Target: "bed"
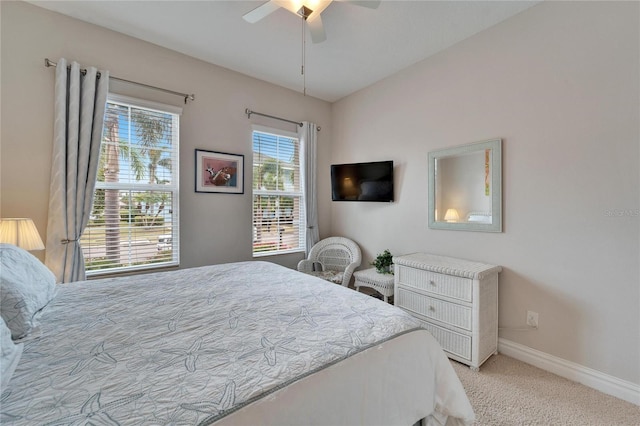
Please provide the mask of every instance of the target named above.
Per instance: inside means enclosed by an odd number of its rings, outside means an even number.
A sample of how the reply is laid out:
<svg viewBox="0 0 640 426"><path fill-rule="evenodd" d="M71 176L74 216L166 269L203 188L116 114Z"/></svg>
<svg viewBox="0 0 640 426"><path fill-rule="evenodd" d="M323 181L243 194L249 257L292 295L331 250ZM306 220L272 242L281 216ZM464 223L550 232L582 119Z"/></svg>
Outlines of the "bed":
<svg viewBox="0 0 640 426"><path fill-rule="evenodd" d="M2 245L0 252L2 259L2 313L4 330L2 344L2 399L0 405L0 423L15 425L164 425L331 425L348 424L411 425L422 418L424 424L470 424L475 416L455 372L435 339L403 311L364 294L265 261L232 263L166 272L53 285L37 258L12 246ZM11 288L35 280L39 302L20 302ZM23 330L15 331L15 313L29 304L32 312L23 317ZM5 359L8 353L18 353L18 362Z"/></svg>

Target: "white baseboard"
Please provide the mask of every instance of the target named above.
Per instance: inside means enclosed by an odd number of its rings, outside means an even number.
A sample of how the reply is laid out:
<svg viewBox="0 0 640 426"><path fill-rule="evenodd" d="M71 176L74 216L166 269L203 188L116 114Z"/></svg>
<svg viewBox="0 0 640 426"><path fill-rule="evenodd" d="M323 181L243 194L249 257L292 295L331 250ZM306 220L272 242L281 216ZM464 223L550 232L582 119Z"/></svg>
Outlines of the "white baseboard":
<svg viewBox="0 0 640 426"><path fill-rule="evenodd" d="M580 383L604 393L614 396L634 404L640 406L640 385L617 378L572 362L557 357L499 337L498 346L498 351L503 354L513 358L563 377Z"/></svg>

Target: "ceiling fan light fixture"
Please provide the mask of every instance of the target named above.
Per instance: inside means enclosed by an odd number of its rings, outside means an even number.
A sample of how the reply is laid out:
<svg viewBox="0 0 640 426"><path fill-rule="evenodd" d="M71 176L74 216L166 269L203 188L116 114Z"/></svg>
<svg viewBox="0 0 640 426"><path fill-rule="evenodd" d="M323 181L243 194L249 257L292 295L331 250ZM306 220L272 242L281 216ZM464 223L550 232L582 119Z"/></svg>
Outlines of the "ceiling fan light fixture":
<svg viewBox="0 0 640 426"><path fill-rule="evenodd" d="M306 20L314 20L331 4L333 0L312 0L296 1L294 0L289 4L294 5L295 3L295 13L302 17ZM284 4L283 7L288 8Z"/></svg>
<svg viewBox="0 0 640 426"><path fill-rule="evenodd" d="M322 13L334 0L269 0L258 7L243 15L243 17L247 22L254 23L264 18L276 10L282 8L302 18L308 24L312 42L317 43L324 42L327 38L324 29L321 17ZM346 2L373 9L378 7L380 1L373 1L369 0L365 1L347 0L342 0Z"/></svg>

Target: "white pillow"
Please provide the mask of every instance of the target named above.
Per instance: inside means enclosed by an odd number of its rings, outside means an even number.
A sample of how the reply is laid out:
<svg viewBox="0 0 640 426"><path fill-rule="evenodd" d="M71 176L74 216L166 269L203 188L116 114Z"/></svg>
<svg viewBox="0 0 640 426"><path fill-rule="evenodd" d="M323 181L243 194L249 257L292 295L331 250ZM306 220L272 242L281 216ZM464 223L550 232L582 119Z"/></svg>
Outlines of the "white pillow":
<svg viewBox="0 0 640 426"><path fill-rule="evenodd" d="M54 297L56 293L56 279L52 272L38 259L26 251L10 244L0 244L0 313L10 331L13 339L19 339L27 336L33 328L37 326L36 316Z"/></svg>
<svg viewBox="0 0 640 426"><path fill-rule="evenodd" d="M23 344L21 343L16 345L11 338L11 333L4 320L0 318L0 387L4 389L8 385L12 375L21 357L23 349Z"/></svg>

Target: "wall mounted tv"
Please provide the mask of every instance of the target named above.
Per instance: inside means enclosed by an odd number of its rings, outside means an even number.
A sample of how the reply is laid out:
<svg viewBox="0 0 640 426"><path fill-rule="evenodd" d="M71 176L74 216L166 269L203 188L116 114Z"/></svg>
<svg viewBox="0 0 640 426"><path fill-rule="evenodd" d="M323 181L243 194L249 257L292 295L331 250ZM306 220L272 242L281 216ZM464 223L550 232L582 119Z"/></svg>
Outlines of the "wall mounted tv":
<svg viewBox="0 0 640 426"><path fill-rule="evenodd" d="M390 202L394 201L393 161L381 161L376 162L345 164L337 164L331 165L331 179L332 201L359 201Z"/></svg>

